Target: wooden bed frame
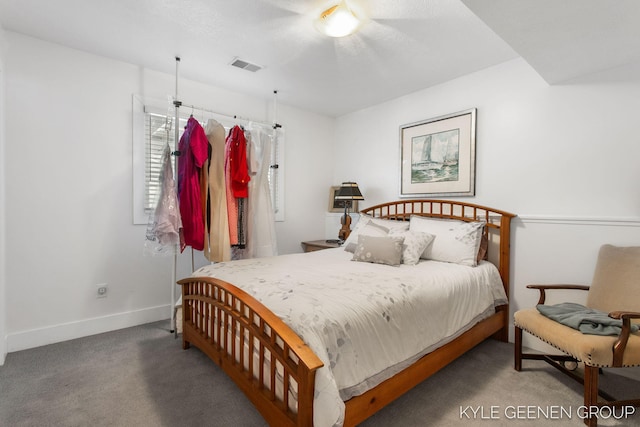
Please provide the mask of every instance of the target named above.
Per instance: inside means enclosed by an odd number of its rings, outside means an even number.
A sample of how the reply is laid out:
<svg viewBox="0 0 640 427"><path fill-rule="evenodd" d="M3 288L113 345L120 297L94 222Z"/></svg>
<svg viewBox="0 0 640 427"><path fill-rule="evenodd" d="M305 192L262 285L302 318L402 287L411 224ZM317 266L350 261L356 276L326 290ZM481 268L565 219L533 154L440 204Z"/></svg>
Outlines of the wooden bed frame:
<svg viewBox="0 0 640 427"><path fill-rule="evenodd" d="M284 322L258 301L242 290L225 281L206 277L189 277L178 282L182 287L183 348L188 349L192 343L206 354L224 370L253 403L271 426L312 426L315 371L324 364ZM495 313L449 343L424 356L412 365L370 390L345 402L346 408L344 426L355 426L487 338L491 337L508 341L509 311L508 304L497 308ZM507 297L509 293L510 259L510 223L515 214L464 202L426 199L428 200L402 200L369 207L360 212L379 218L406 221L413 215L469 221L486 221L485 234L489 241L488 258L499 270ZM297 389L297 401L281 390ZM259 355L258 361L245 347L254 349Z"/></svg>

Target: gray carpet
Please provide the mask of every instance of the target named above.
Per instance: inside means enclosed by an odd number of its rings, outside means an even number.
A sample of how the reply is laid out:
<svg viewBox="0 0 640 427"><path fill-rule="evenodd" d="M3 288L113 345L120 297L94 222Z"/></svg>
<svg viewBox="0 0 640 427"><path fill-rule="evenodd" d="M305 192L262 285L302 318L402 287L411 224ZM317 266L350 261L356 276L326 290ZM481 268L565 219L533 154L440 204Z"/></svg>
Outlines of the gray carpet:
<svg viewBox="0 0 640 427"><path fill-rule="evenodd" d="M213 362L197 349L181 350L181 342L168 333L168 322L159 322L9 354L4 366L0 367L0 426L265 426L265 422L244 396ZM579 426L584 425L576 412L582 401L580 385L542 362L524 361L525 370L519 373L513 370L513 345L490 340L480 345L362 424L367 427L398 426ZM619 376L607 370L602 380L608 391L619 397L631 398L633 393L640 394L640 380L632 376ZM610 419L600 421L603 426L640 426L640 408L634 415L621 420ZM536 413L514 412L517 406L533 407ZM557 409L547 419L538 409L550 410L549 406Z"/></svg>

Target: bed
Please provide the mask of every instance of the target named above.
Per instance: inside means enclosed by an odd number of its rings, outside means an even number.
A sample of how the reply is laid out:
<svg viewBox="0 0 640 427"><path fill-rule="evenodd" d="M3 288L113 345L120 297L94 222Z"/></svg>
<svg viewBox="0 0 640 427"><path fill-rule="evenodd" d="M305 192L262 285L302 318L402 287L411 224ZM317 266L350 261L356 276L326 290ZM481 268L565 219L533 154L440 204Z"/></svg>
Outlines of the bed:
<svg viewBox="0 0 640 427"><path fill-rule="evenodd" d="M287 426L356 425L487 338L508 339L508 309L510 254L510 224L514 214L470 203L427 199L394 201L362 210L360 220L343 248L208 265L178 282L182 287L182 348L196 346L220 366L248 397L270 425ZM451 229L478 234L478 242L464 247L473 248L473 261L469 256L443 261L440 253ZM416 256L406 243L417 236L430 241L425 250L419 245L412 248L421 255L415 264L403 262ZM403 261L388 260L397 255L398 242ZM377 235L379 226L386 236Z"/></svg>

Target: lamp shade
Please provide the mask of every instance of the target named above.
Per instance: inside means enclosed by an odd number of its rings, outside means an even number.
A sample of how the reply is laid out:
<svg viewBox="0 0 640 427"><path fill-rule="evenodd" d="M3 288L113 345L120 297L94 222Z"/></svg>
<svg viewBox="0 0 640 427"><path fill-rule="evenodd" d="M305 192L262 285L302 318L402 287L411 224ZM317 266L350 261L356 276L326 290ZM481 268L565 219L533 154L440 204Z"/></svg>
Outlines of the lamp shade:
<svg viewBox="0 0 640 427"><path fill-rule="evenodd" d="M340 189L336 193L335 200L365 200L361 192L358 187L358 184L354 182L342 182Z"/></svg>

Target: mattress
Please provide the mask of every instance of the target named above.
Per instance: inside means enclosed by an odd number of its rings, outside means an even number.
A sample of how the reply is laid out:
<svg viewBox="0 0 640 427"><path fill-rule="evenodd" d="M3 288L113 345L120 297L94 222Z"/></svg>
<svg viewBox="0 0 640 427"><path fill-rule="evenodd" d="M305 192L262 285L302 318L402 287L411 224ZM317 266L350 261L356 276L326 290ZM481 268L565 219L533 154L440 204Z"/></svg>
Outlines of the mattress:
<svg viewBox="0 0 640 427"><path fill-rule="evenodd" d="M205 266L193 273L194 277L208 276L227 281L249 293L272 311L294 330L325 364L317 371L314 407L314 426L341 425L344 415L344 401L368 390L400 371L427 353L452 340L494 312L494 308L507 302L498 270L492 263L482 262L476 267L426 260L414 265L392 266L352 261L352 254L341 248L305 253L219 263Z"/></svg>

